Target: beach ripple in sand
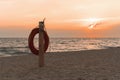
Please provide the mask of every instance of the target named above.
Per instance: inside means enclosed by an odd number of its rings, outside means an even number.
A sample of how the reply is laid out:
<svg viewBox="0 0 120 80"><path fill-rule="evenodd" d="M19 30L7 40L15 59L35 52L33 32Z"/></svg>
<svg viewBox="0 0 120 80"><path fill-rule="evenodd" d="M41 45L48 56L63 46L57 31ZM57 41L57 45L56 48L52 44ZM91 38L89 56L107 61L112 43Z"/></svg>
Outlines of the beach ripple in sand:
<svg viewBox="0 0 120 80"><path fill-rule="evenodd" d="M45 66L41 68L38 67L38 57L34 55L29 55L19 56L0 58L0 80L120 80L120 48L112 48L108 49L99 50L81 51L71 52L53 53L49 53L45 55Z"/></svg>

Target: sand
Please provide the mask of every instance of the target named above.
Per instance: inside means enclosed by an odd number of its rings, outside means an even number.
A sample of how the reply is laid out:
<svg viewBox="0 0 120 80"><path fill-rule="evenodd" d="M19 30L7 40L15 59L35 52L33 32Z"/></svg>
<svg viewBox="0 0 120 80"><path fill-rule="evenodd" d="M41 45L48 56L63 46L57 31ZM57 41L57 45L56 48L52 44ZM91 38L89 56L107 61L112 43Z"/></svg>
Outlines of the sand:
<svg viewBox="0 0 120 80"><path fill-rule="evenodd" d="M45 54L45 66L41 68L38 67L38 57L32 54L28 55L21 56L7 57L0 57L0 80L120 80L120 48L109 48L111 49L95 50L82 51L66 52L59 52L49 53Z"/></svg>

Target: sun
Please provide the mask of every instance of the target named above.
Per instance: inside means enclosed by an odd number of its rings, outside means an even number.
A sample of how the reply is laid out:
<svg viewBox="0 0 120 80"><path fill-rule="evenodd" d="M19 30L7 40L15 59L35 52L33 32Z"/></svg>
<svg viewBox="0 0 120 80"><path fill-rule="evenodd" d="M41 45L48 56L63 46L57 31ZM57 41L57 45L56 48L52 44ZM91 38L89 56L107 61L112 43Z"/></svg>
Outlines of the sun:
<svg viewBox="0 0 120 80"><path fill-rule="evenodd" d="M88 21L92 23L97 22L101 19L97 18L88 18Z"/></svg>
<svg viewBox="0 0 120 80"><path fill-rule="evenodd" d="M85 21L87 21L89 25L88 24L88 29L94 29L95 26L99 23L100 23L101 19L99 18L89 18Z"/></svg>

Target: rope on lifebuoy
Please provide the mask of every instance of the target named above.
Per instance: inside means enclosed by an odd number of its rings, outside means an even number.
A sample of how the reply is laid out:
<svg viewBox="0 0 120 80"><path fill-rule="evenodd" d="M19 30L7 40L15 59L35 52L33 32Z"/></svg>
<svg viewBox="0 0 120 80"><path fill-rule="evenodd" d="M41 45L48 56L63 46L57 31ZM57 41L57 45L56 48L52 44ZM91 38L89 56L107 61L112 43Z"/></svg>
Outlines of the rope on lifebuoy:
<svg viewBox="0 0 120 80"><path fill-rule="evenodd" d="M34 38L37 33L39 33L39 28L34 28L31 32L28 39L28 45L30 49L33 54L38 55L39 54L39 50L36 49L34 45ZM43 31L44 41L44 51L45 53L48 48L49 42L49 37L46 31Z"/></svg>

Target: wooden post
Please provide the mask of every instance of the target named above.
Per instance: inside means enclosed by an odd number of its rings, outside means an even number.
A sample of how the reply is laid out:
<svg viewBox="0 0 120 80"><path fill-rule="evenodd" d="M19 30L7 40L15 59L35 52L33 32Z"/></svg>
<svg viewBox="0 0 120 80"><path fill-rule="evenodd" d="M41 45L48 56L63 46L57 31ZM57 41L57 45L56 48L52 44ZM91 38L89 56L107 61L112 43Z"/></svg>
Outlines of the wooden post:
<svg viewBox="0 0 120 80"><path fill-rule="evenodd" d="M43 34L44 26L44 22L39 22L39 67L43 67L44 65L44 38Z"/></svg>

